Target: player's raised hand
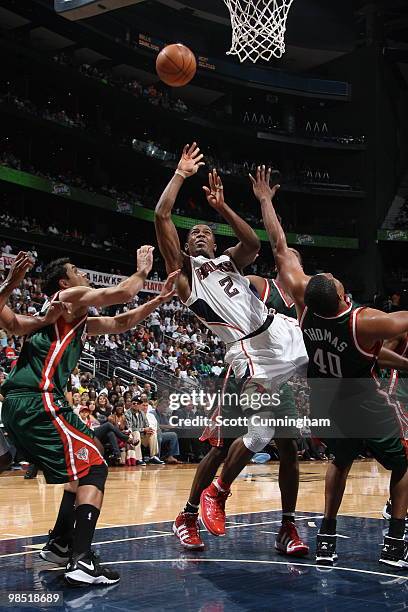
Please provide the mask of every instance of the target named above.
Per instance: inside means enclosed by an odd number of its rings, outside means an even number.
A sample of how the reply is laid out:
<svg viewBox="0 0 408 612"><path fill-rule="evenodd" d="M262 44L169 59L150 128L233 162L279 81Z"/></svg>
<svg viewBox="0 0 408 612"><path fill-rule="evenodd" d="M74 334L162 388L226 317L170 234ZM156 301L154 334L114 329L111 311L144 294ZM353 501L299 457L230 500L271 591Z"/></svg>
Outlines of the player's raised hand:
<svg viewBox="0 0 408 612"><path fill-rule="evenodd" d="M210 204L210 206L217 210L221 210L225 204L224 195L224 190L221 178L218 174L216 169L212 169L214 170L209 174L209 186L203 186L203 190L205 191L208 203Z"/></svg>
<svg viewBox="0 0 408 612"><path fill-rule="evenodd" d="M200 154L200 150L196 142L193 142L192 145L187 144L184 148L182 155L177 167L177 171L185 178L192 176L198 172L199 168L205 164L203 160L203 154Z"/></svg>
<svg viewBox="0 0 408 612"><path fill-rule="evenodd" d="M271 168L266 169L265 165L257 167L256 177L254 178L250 173L249 176L252 183L254 194L259 201L265 198L273 200L276 193L279 189L281 185L277 184L271 187L270 182L271 172L272 172Z"/></svg>
<svg viewBox="0 0 408 612"><path fill-rule="evenodd" d="M180 274L181 270L179 269L169 274L164 284L161 292L159 296L160 301L163 303L167 302L176 294L176 290L174 286L175 283Z"/></svg>
<svg viewBox="0 0 408 612"><path fill-rule="evenodd" d="M27 272L31 269L34 264L34 261L30 255L26 252L20 251L16 257L11 265L8 275L6 279L6 283L13 288L17 288L20 284L24 278Z"/></svg>
<svg viewBox="0 0 408 612"><path fill-rule="evenodd" d="M144 245L137 250L137 271L146 275L147 276L150 272L153 266L153 255L154 247L150 245Z"/></svg>

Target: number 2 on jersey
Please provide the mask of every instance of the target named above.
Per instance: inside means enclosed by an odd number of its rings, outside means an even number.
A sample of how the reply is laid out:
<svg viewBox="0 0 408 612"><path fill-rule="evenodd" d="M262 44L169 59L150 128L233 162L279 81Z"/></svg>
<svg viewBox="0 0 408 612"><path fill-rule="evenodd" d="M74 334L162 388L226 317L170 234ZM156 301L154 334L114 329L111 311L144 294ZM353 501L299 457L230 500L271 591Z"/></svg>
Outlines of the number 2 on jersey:
<svg viewBox="0 0 408 612"><path fill-rule="evenodd" d="M235 287L233 287L233 282L230 276L226 276L226 277L220 280L219 283L223 288L224 286L224 291L228 297L232 298L239 294L239 290Z"/></svg>
<svg viewBox="0 0 408 612"><path fill-rule="evenodd" d="M318 367L320 372L325 375L329 374L334 377L342 378L341 361L339 356L330 352L326 353L320 348L316 350L313 361Z"/></svg>

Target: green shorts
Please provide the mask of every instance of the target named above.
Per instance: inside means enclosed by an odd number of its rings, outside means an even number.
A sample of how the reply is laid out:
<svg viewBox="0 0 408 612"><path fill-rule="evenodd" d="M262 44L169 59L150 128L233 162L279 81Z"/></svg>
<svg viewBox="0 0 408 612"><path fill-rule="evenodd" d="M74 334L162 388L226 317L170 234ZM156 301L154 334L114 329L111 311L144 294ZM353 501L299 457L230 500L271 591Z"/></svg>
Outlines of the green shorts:
<svg viewBox="0 0 408 612"><path fill-rule="evenodd" d="M27 460L42 469L47 483L53 484L64 483L77 480L87 475L91 466L104 464L104 460L95 444L93 433L72 410L65 397L56 397L51 393L17 393L8 393L2 407L2 419L5 427L15 445L22 453Z"/></svg>
<svg viewBox="0 0 408 612"><path fill-rule="evenodd" d="M387 470L403 470L408 468L408 464L407 449L402 440L398 438L366 439L328 439L324 440L328 447L329 452L335 456L334 463L340 467L347 465L355 459L367 449L368 449L379 463Z"/></svg>

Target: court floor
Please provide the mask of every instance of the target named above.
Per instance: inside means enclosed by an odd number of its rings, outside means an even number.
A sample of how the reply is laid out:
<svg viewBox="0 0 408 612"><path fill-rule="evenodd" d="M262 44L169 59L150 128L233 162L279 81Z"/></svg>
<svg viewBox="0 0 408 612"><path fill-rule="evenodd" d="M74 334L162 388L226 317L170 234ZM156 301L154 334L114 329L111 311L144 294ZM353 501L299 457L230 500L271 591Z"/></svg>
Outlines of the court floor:
<svg viewBox="0 0 408 612"><path fill-rule="evenodd" d="M380 517L388 486L387 473L373 462L366 461L355 464L351 474L338 527L339 562L335 568L317 567L313 560L314 543L321 515L325 463L301 463L301 485L297 520L301 536L312 545L310 558L296 560L281 556L274 551L274 539L280 523L277 465L249 466L236 483L228 505L227 537L217 539L204 532L206 548L203 552L190 552L183 550L171 532L172 519L185 502L195 466L112 469L105 506L94 543L104 562L114 565L121 573L122 581L113 587L93 589L69 589L62 583L62 570L40 560L38 552L54 520L62 488L46 486L41 476L36 481L24 481L20 472L0 477L0 538L0 610L7 610L5 596L16 591L61 592L65 603L53 609L68 610L179 610L207 612L275 610L317 610L325 612L376 610L402 611L408 609L408 572L400 572L379 564L378 559L385 523ZM16 608L23 610L48 609L40 604Z"/></svg>

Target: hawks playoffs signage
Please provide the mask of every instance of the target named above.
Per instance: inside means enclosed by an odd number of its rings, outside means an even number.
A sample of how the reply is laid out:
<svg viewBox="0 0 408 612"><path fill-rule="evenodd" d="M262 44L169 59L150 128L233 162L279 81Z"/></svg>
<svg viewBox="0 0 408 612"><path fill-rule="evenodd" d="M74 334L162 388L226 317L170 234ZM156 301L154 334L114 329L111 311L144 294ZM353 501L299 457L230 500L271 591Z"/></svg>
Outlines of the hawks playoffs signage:
<svg viewBox="0 0 408 612"><path fill-rule="evenodd" d="M2 253L0 259L0 269L3 270L10 267L16 257L16 255L12 254Z"/></svg>
<svg viewBox="0 0 408 612"><path fill-rule="evenodd" d="M127 278L126 276L117 275L85 269L80 269L87 274L86 275L91 284L99 286L115 286ZM160 281L146 280L141 291L150 293L159 294L163 287L164 283ZM0 260L0 269L5 269L10 267L16 256L17 255L2 253Z"/></svg>
<svg viewBox="0 0 408 612"><path fill-rule="evenodd" d="M90 283L95 285L102 286L115 286L127 278L126 276L117 275L105 273L84 269L81 270L85 272ZM163 287L164 283L159 281L146 280L143 287L142 291L156 294L160 293Z"/></svg>

